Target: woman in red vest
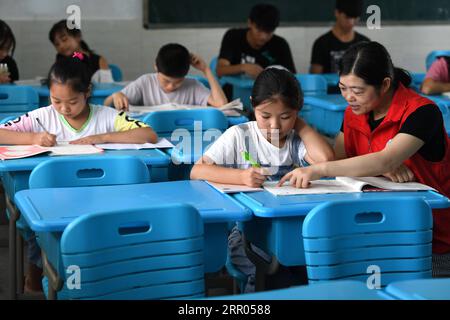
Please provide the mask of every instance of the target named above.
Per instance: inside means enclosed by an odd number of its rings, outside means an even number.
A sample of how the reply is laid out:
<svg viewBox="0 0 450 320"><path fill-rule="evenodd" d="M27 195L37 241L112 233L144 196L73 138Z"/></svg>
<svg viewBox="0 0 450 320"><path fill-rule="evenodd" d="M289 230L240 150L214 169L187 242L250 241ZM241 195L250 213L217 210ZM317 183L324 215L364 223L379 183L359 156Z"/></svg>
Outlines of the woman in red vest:
<svg viewBox="0 0 450 320"><path fill-rule="evenodd" d="M293 186L306 188L310 181L323 177L346 176L374 176L383 175L395 182L405 182L414 180L433 187L446 196L450 198L450 140L445 131L441 112L434 103L408 88L411 78L405 71L394 67L389 54L383 46L376 42L364 42L355 45L348 49L341 60L339 86L342 94L349 104L345 112L343 124L335 143L336 161L315 164L308 167L295 169L282 178L279 185L289 180ZM450 209L433 210L433 276L450 276Z"/></svg>

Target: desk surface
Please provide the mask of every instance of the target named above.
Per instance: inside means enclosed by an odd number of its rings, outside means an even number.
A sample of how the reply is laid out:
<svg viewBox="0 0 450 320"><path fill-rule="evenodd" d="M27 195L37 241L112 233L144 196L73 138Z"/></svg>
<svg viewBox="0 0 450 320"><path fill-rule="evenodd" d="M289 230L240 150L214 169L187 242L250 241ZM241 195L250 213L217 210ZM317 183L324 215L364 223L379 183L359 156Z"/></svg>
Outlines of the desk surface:
<svg viewBox="0 0 450 320"><path fill-rule="evenodd" d="M389 294L399 299L412 300L450 300L450 278L436 278L432 279L422 279L397 282L388 285L385 290Z"/></svg>
<svg viewBox="0 0 450 320"><path fill-rule="evenodd" d="M352 193L330 194L302 195L276 196L264 190L264 191L248 193L241 193L234 195L234 198L252 210L255 216L270 218L275 218L295 216L305 216L311 210L318 205L325 202L340 200L352 200L356 201L360 199L375 199L382 201L393 196L420 197L424 199L433 209L446 208L450 206L450 200L441 194L431 191L394 192L364 192Z"/></svg>
<svg viewBox="0 0 450 320"><path fill-rule="evenodd" d="M344 280L342 281L329 281L321 283L287 288L288 289L273 290L260 292L213 298L211 299L234 300L389 300L393 299L381 290L375 290L368 289L366 283L361 281Z"/></svg>
<svg viewBox="0 0 450 320"><path fill-rule="evenodd" d="M321 94L323 95L305 96L304 99L304 103L312 105L312 106L334 111L344 111L348 105L347 101L343 98L341 94Z"/></svg>
<svg viewBox="0 0 450 320"><path fill-rule="evenodd" d="M171 161L169 156L159 149L143 149L139 150L106 150L102 153L90 155L85 155L63 156L66 157L75 158L91 156L103 156L114 155L112 156L122 155L135 156L143 160L145 164L150 165L161 166L168 165ZM0 161L0 172L25 171L30 171L42 162L57 156L41 155L36 156L19 159Z"/></svg>
<svg viewBox="0 0 450 320"><path fill-rule="evenodd" d="M204 181L175 181L167 182L114 186L33 189L16 192L15 202L25 218L32 230L44 232L62 232L67 225L77 217L87 213L136 208L146 206L150 204L185 203L190 204L198 209L205 223L212 223L250 220L252 216L250 211L227 195L219 192Z"/></svg>

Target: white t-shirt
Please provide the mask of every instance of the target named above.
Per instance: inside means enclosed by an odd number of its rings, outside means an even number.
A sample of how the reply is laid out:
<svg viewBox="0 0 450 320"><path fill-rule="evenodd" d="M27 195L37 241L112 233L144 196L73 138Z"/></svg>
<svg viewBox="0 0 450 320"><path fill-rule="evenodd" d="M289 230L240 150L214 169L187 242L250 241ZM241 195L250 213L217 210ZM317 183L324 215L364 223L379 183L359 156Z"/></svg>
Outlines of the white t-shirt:
<svg viewBox="0 0 450 320"><path fill-rule="evenodd" d="M195 79L185 78L179 89L169 93L164 92L161 87L157 78L157 73L143 75L128 85L121 91L128 98L130 105L143 106L147 106L160 105L168 103L175 103L185 105L189 105L206 106L211 92L205 86Z"/></svg>
<svg viewBox="0 0 450 320"><path fill-rule="evenodd" d="M258 127L256 121L253 121L234 126L225 131L204 154L218 165L240 169L247 169L252 165L242 157L242 151L246 151L250 153L251 157L263 167L266 167L276 180L282 176L296 167L302 166L303 160L306 154L306 149L303 143L296 133L292 131L288 136L283 147L279 148L271 144L263 135L261 131Z"/></svg>
<svg viewBox="0 0 450 320"><path fill-rule="evenodd" d="M108 133L128 130L140 127L149 127L145 123L129 118L125 112L119 112L112 108L98 105L90 105L90 114L84 125L78 130L74 129L64 118L61 114L60 114L51 106L39 108L6 123L0 126L0 128L20 132L44 132L44 129L48 132L57 136L57 141L70 141L92 135ZM40 126L36 119L38 118L44 128Z"/></svg>

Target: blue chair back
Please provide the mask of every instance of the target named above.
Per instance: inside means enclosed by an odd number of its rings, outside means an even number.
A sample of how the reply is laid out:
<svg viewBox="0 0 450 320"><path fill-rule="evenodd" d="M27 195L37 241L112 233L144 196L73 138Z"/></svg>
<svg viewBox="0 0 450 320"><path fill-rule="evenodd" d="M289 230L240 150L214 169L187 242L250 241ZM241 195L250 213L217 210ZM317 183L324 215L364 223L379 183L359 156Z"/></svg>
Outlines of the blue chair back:
<svg viewBox="0 0 450 320"><path fill-rule="evenodd" d="M0 120L0 124L4 124L12 120L14 120L18 118L19 117L13 116L7 116L5 117Z"/></svg>
<svg viewBox="0 0 450 320"><path fill-rule="evenodd" d="M114 64L109 64L109 67L112 73L113 80L116 82L119 82L123 80L123 75L121 70L120 67Z"/></svg>
<svg viewBox="0 0 450 320"><path fill-rule="evenodd" d="M446 56L450 56L450 50L434 50L436 51L432 51L427 55L426 60L426 70L428 71L432 64L436 59L437 57Z"/></svg>
<svg viewBox="0 0 450 320"><path fill-rule="evenodd" d="M187 130L191 133L198 131L205 131L209 129L217 129L223 132L228 126L228 122L224 114L219 110L212 108L205 109L185 110L159 111L150 113L143 118L143 121L152 127L159 136L163 137L170 138L173 132L178 129L183 129Z"/></svg>
<svg viewBox="0 0 450 320"><path fill-rule="evenodd" d="M38 108L39 106L39 97L37 92L33 88L29 86L7 85L0 85L0 117L10 117L8 116L16 117Z"/></svg>
<svg viewBox="0 0 450 320"><path fill-rule="evenodd" d="M303 229L304 246L308 277L311 282L342 279L347 278L365 281L369 278L368 266L379 266L381 275L381 286L385 286L394 281L431 277L432 216L430 207L421 198L396 198L392 197L382 201L376 200L342 201L331 202L320 205L313 209L304 220Z"/></svg>
<svg viewBox="0 0 450 320"><path fill-rule="evenodd" d="M148 169L144 162L137 157L129 156L88 156L90 157L64 158L56 158L45 161L36 166L32 171L29 180L29 185L30 189L37 188L49 188L72 187L129 184L145 183L150 181Z"/></svg>
<svg viewBox="0 0 450 320"><path fill-rule="evenodd" d="M222 80L217 74L216 67L217 69L218 57L213 57L210 62L210 68L213 74L218 80L220 85L223 86L225 84Z"/></svg>
<svg viewBox="0 0 450 320"><path fill-rule="evenodd" d="M203 222L197 210L191 206L183 204L172 204L163 206L151 206L141 209L100 213L91 213L81 216L68 225L61 238L61 251L63 264L66 269L70 266L78 266L80 271L80 290L66 290L69 299L184 299L204 296L204 251Z"/></svg>
<svg viewBox="0 0 450 320"><path fill-rule="evenodd" d="M186 78L194 79L198 81L203 84L203 85L209 89L210 89L210 86L208 81L205 77L198 75L188 75Z"/></svg>
<svg viewBox="0 0 450 320"><path fill-rule="evenodd" d="M318 95L327 94L327 80L323 76L315 74L296 74L295 76L299 82L303 91L304 95Z"/></svg>

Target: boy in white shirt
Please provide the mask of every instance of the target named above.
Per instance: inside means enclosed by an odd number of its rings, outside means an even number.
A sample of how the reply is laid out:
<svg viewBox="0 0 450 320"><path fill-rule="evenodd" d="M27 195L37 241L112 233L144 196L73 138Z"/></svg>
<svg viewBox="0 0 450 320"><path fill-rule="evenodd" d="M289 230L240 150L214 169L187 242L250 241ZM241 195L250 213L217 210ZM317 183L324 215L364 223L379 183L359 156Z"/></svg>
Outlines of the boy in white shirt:
<svg viewBox="0 0 450 320"><path fill-rule="evenodd" d="M177 44L166 44L159 51L156 60L155 68L157 72L143 75L119 92L115 93L106 99L104 105L110 105L113 103L116 109L123 110L128 110L129 105L148 106L159 105L169 103L175 103L187 105L211 106L220 107L228 102L220 86L209 67L202 58L190 53L184 46ZM209 90L198 81L194 79L189 79L185 78L188 73L190 65L201 71L208 80L211 90Z"/></svg>

